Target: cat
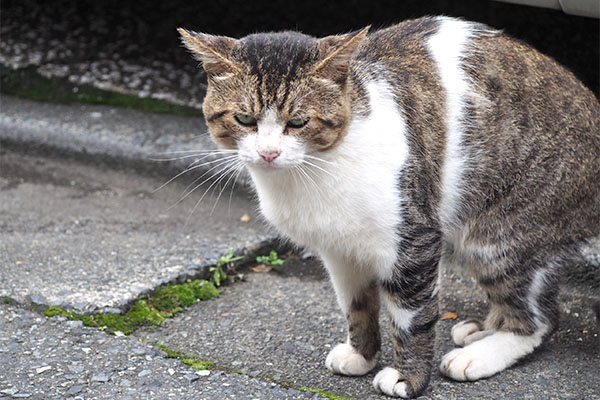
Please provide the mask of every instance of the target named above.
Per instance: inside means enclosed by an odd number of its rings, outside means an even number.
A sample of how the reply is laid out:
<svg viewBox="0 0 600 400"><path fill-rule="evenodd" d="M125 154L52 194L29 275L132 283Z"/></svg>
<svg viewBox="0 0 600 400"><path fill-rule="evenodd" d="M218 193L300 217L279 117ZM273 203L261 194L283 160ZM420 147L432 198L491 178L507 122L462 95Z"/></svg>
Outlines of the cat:
<svg viewBox="0 0 600 400"><path fill-rule="evenodd" d="M467 320L454 325L451 336L458 347L441 358L440 372L456 381L473 381L499 373L538 347L556 329L559 268L582 241L600 234L600 106L596 97L567 70L525 44L487 26L449 17L424 17L376 31L363 30L319 39L297 32L259 33L238 40L179 29L183 43L202 64L209 80L203 110L210 133L219 147L235 150L237 162L248 169L257 193L262 214L278 231L293 242L319 254L328 272L340 307L348 322L348 340L332 348L324 364L336 374L360 376L374 369L380 356L379 307L382 302L392 318L394 362L377 373L372 385L388 396L408 398L419 396L428 385L434 362L435 325L439 318L438 297L439 278L438 265L447 258L446 248L452 248L467 264L488 296L490 309L485 321Z"/></svg>

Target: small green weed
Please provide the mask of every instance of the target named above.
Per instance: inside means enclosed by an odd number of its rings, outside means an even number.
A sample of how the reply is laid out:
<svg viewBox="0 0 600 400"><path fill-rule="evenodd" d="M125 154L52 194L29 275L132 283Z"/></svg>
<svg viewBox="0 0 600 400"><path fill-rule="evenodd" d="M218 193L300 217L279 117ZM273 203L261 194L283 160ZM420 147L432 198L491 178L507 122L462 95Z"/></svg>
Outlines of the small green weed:
<svg viewBox="0 0 600 400"><path fill-rule="evenodd" d="M283 265L285 261L282 259L280 259L276 251L271 251L269 255L267 256L258 256L256 259L257 262L262 263L269 266L279 266Z"/></svg>
<svg viewBox="0 0 600 400"><path fill-rule="evenodd" d="M233 262L241 260L245 257L241 256L233 256L234 250L233 246L226 255L220 257L215 266L209 268L209 270L212 274L210 278L214 285L218 287L227 279L227 275L224 271L222 267Z"/></svg>

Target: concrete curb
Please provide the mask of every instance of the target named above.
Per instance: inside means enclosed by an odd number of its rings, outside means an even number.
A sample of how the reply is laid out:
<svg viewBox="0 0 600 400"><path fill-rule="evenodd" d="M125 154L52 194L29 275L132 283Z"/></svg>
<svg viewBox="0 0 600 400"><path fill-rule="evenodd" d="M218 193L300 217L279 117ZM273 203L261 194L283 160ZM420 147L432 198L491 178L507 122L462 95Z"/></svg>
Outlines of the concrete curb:
<svg viewBox="0 0 600 400"><path fill-rule="evenodd" d="M31 101L3 95L0 98L1 107L0 120L0 140L8 144L40 147L54 151L73 154L87 159L96 157L140 166L147 170L155 171L162 170L167 171L180 170L192 162L190 158L158 163L157 158L165 159L174 158L164 153L194 150L204 151L217 150L208 136L203 119L199 118L147 113L135 110L97 105L75 104L68 105Z"/></svg>

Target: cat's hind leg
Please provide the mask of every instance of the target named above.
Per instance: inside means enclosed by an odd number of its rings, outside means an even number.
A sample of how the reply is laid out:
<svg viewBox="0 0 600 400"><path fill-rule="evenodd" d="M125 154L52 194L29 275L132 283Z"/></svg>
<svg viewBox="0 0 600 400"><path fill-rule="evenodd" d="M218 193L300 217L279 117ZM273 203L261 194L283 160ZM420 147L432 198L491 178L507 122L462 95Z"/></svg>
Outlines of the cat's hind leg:
<svg viewBox="0 0 600 400"><path fill-rule="evenodd" d="M466 347L453 350L444 356L440 365L441 372L452 379L462 381L472 381L491 376L509 367L538 347L546 336L553 331L557 323L557 305L556 300L558 288L557 263L549 262L525 276L516 273L512 278L505 274L486 278L480 278L480 282L486 291L491 303L491 309L485 322L469 321L457 324L451 332L455 343Z"/></svg>
<svg viewBox="0 0 600 400"><path fill-rule="evenodd" d="M343 262L335 257L323 256L325 264L330 274L340 307L347 319L348 331L348 338L346 342L338 344L331 350L326 359L326 367L336 374L352 376L358 376L366 374L374 368L379 358L381 343L379 327L379 310L380 304L378 286L375 281L370 280L368 272L350 262Z"/></svg>

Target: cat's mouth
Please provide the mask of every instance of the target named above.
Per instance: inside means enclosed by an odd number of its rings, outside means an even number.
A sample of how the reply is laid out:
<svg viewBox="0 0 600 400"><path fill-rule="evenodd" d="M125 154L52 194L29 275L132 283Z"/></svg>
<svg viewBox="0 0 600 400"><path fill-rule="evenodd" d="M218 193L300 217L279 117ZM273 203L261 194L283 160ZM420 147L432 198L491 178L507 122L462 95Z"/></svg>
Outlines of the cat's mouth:
<svg viewBox="0 0 600 400"><path fill-rule="evenodd" d="M270 162L260 159L253 163L249 163L250 166L266 171L273 172L286 170L290 169L294 167L294 163L285 162L284 160L275 160Z"/></svg>

